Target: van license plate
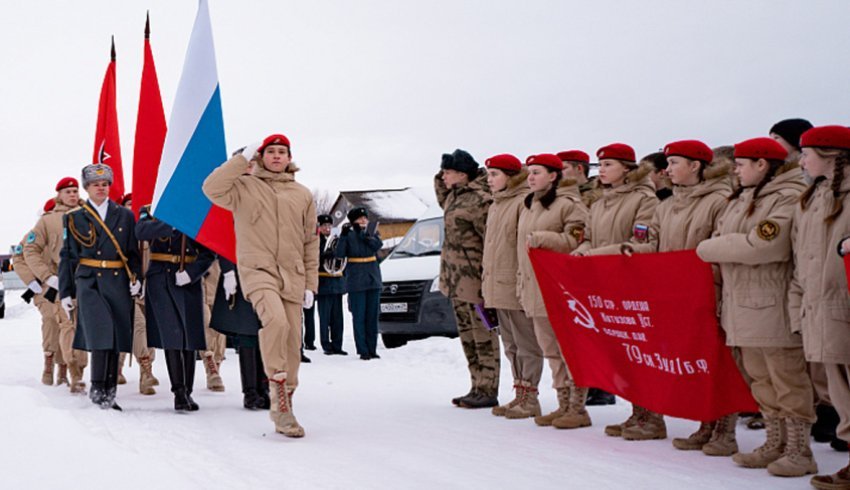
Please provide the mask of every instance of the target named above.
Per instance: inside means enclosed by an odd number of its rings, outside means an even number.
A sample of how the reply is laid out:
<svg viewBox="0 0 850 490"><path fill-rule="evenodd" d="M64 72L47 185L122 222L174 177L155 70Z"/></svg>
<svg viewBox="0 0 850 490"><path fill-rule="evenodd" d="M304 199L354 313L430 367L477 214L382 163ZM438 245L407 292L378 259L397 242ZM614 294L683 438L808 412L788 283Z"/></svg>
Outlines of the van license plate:
<svg viewBox="0 0 850 490"><path fill-rule="evenodd" d="M408 311L408 307L407 303L382 303L381 306L381 313L404 313Z"/></svg>

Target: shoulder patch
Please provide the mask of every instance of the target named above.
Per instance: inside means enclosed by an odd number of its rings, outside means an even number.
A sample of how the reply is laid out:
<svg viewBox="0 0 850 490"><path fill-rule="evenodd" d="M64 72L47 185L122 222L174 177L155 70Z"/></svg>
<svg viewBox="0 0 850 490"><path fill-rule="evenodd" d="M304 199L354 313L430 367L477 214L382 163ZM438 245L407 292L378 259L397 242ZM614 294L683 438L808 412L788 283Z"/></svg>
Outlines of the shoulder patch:
<svg viewBox="0 0 850 490"><path fill-rule="evenodd" d="M29 243L34 243L36 239L36 235L33 230L28 233L26 241L29 245Z"/></svg>
<svg viewBox="0 0 850 490"><path fill-rule="evenodd" d="M633 230L633 235L635 239L639 242L643 243L647 241L648 237L648 232L649 226L635 223Z"/></svg>
<svg viewBox="0 0 850 490"><path fill-rule="evenodd" d="M569 231L569 234L579 243L583 242L584 236L584 228L581 226L574 226L576 227L572 227Z"/></svg>
<svg viewBox="0 0 850 490"><path fill-rule="evenodd" d="M21 255L23 252L23 248L21 244L17 244L14 249L14 255Z"/></svg>
<svg viewBox="0 0 850 490"><path fill-rule="evenodd" d="M766 241L770 241L774 239L778 236L780 232L780 228L779 224L772 220L765 220L758 223L756 231L759 238Z"/></svg>

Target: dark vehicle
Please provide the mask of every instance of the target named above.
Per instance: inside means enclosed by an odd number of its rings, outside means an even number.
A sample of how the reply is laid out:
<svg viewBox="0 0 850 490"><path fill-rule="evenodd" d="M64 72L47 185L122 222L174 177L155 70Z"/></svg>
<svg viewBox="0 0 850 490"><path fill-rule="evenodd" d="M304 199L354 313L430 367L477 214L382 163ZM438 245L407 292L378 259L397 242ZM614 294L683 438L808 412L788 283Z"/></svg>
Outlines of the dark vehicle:
<svg viewBox="0 0 850 490"><path fill-rule="evenodd" d="M439 290L440 252L444 235L443 211L436 206L430 209L410 229L399 244L381 265L383 284L381 295L381 311L379 317L379 329L384 345L388 348L399 347L412 340L435 336L457 337L457 329L451 302Z"/></svg>

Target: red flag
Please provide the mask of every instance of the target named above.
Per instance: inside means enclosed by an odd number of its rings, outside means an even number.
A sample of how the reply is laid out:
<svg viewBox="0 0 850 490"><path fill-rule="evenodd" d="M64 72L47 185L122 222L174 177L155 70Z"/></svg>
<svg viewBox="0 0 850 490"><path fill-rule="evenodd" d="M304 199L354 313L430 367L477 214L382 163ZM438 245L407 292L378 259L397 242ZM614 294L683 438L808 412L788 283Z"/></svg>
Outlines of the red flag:
<svg viewBox="0 0 850 490"><path fill-rule="evenodd" d="M724 340L717 322L713 276L710 265L700 260L693 250L664 253L586 257L574 257L546 250L532 249L530 255L549 316L563 354L577 385L597 387L622 396L639 405L663 414L702 421L712 421L732 412L759 410Z"/></svg>
<svg viewBox="0 0 850 490"><path fill-rule="evenodd" d="M166 134L166 123L156 71L149 39L150 35L149 16L147 17L145 31L144 58L134 149L132 193L133 193L132 210L138 219L140 207L152 202L162 150Z"/></svg>
<svg viewBox="0 0 850 490"><path fill-rule="evenodd" d="M110 189L110 199L119 203L124 194L124 183L120 149L116 100L116 57L113 37L111 52L111 59L105 75L101 91L93 156L92 162L105 164L112 168L113 174L113 183Z"/></svg>

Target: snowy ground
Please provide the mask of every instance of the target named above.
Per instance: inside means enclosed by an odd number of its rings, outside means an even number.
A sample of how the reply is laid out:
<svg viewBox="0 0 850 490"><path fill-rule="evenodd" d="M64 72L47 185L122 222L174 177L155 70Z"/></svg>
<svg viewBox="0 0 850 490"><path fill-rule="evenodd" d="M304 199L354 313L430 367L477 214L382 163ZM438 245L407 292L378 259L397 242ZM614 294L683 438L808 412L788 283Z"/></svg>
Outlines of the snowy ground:
<svg viewBox="0 0 850 490"><path fill-rule="evenodd" d="M571 431L536 427L531 420L510 421L490 415L489 410L472 411L453 407L448 400L468 390L464 358L458 340L438 338L415 342L396 350L378 350L383 359L366 362L357 359L347 325L346 357L309 353L314 362L302 366L300 387L295 398L294 410L308 435L302 440L289 440L275 433L266 413L242 410L237 358L231 350L222 368L227 392L214 394L204 389L204 374L199 363L194 397L202 409L192 414L173 413L164 361L154 362L155 373L163 384L154 397L137 394L138 366L124 370L130 382L118 389L122 413L97 409L84 397L70 396L65 388L41 386L40 319L36 310L20 301L15 291L10 291L7 318L0 321L0 450L0 476L3 488L49 488L142 489L159 488L423 488L667 488L671 489L764 488L809 488L808 478L778 479L763 471L739 468L728 458L711 458L696 452L676 451L669 441L629 442L604 436L603 426L626 418L629 404L619 399L616 406L591 408L594 427ZM814 448L821 469L832 472L845 465L848 457L817 443ZM764 432L737 428L740 447L747 451L760 444ZM669 437L684 436L697 427L694 422L668 418ZM544 411L555 407L554 391L542 389ZM509 382L502 382L501 400L511 398ZM507 361L503 361L502 380L509 380ZM550 385L550 378L544 377L542 388Z"/></svg>

